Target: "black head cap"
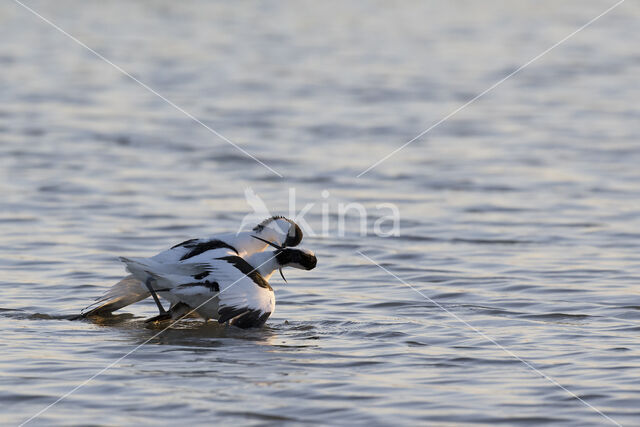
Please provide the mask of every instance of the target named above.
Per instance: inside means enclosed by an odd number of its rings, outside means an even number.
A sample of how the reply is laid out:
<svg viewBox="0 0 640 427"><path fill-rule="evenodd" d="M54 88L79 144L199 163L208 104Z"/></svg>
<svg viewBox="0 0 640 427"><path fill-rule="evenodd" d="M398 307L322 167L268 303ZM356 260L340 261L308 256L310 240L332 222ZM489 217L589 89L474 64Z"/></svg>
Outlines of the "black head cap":
<svg viewBox="0 0 640 427"><path fill-rule="evenodd" d="M292 247L297 246L301 241L303 237L303 233L300 227L293 221L283 216L274 216L264 220L253 228L253 231L259 233L263 231L265 227L269 225L272 221L283 220L290 224L284 241L282 244L283 246Z"/></svg>
<svg viewBox="0 0 640 427"><path fill-rule="evenodd" d="M315 268L317 264L317 258L311 251L303 249L294 249L284 248L286 249L279 250L276 256L278 263L283 267L287 266L307 270L311 270Z"/></svg>
<svg viewBox="0 0 640 427"><path fill-rule="evenodd" d="M303 237L303 233L300 227L294 222L290 220L291 226L283 246L288 247L295 247L301 243Z"/></svg>

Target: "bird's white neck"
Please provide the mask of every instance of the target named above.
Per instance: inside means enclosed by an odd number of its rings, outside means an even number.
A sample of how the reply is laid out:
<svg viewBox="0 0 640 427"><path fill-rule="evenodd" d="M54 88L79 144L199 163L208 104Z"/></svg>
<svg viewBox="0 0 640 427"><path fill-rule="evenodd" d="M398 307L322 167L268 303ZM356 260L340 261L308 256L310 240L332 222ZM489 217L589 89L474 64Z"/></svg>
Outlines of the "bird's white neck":
<svg viewBox="0 0 640 427"><path fill-rule="evenodd" d="M265 251L256 253L246 258L246 261L253 267L268 281L276 269L281 268L276 257L276 251Z"/></svg>
<svg viewBox="0 0 640 427"><path fill-rule="evenodd" d="M239 256L243 257L247 255L262 251L269 245L251 236L257 236L277 244L281 246L286 239L286 234L282 235L272 228L265 227L264 229L259 232L255 231L244 231L237 233L228 233L215 236L216 238L229 244L235 248L238 252Z"/></svg>

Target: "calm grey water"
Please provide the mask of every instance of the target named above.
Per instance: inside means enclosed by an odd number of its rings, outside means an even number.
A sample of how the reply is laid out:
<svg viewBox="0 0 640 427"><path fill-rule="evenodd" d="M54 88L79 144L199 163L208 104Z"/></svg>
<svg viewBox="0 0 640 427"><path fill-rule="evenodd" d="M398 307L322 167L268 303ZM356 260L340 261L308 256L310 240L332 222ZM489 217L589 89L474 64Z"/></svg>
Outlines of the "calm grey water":
<svg viewBox="0 0 640 427"><path fill-rule="evenodd" d="M265 2L244 4L197 2L27 2L31 7L281 173L276 176L15 3L6 0L0 8L0 424L18 425L150 338L148 342L35 419L28 425L322 424L427 425L614 425L594 408L623 425L640 425L640 144L638 2L625 3L364 176L360 172L612 5L614 1L450 2ZM274 275L278 309L263 329L245 331L187 320L153 338L160 330L142 322L156 310L149 300L101 322L67 321L62 316L76 313L125 273L116 256L149 256L187 238L235 229L250 208L243 193L250 186L275 213L289 214L290 191L296 191L296 212L313 203L304 218L316 233L302 242L320 258L317 270L289 272L288 286ZM390 212L381 203L394 203L401 215L400 236L383 238L372 233L374 221ZM340 235L338 204L359 203L367 209L367 236L361 236L355 209ZM359 250L411 285L415 291L358 254ZM542 377L513 354L548 376Z"/></svg>

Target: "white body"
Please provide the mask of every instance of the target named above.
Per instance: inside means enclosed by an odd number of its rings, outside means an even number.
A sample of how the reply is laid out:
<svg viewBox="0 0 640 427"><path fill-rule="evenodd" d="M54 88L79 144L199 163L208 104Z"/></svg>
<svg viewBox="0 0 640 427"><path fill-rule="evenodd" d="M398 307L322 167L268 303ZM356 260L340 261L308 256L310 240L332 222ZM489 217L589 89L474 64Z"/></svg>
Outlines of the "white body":
<svg viewBox="0 0 640 427"><path fill-rule="evenodd" d="M265 250L268 244L253 237L258 236L277 245L283 245L297 227L287 219L279 217L275 217L266 220L251 231L244 231L236 233L224 233L211 236L207 238L189 240L157 254L150 258L141 258L137 259L143 266L150 263L154 266L152 270L157 274L169 274L175 271L178 265L210 262L212 259L224 256L232 256L247 257ZM151 295L144 283L150 276L139 272L124 278L112 287L101 297L81 312L84 316L109 313L145 299ZM206 249L208 244L219 240L234 249L224 247L204 250L197 255L189 256L190 252L196 249ZM172 301L167 294L167 300Z"/></svg>
<svg viewBox="0 0 640 427"><path fill-rule="evenodd" d="M139 258L131 259L122 258L134 278L141 281L151 278L150 283L159 296L171 302L172 307L177 307L181 304L185 304L189 307L174 314L179 317L189 312L194 312L205 319L215 319L222 322L229 321L242 327L261 326L275 309L275 295L267 281L276 269L282 267L278 264L274 252L261 252L254 254L246 259L226 253L222 250L215 250L217 257L202 263L195 262L170 265L159 263L152 259Z"/></svg>

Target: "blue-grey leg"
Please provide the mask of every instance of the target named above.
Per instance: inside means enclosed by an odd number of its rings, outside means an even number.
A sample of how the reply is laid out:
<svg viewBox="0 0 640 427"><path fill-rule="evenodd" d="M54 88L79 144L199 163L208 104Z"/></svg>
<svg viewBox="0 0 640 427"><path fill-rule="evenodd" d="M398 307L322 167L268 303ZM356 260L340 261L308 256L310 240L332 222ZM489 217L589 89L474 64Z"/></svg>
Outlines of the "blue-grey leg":
<svg viewBox="0 0 640 427"><path fill-rule="evenodd" d="M164 309L155 291L152 286L153 279L150 277L146 280L145 285L151 294L159 310L159 315L146 320L147 323L156 321L167 320L172 318L171 314Z"/></svg>

